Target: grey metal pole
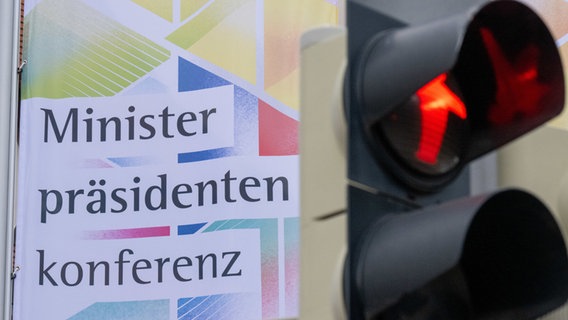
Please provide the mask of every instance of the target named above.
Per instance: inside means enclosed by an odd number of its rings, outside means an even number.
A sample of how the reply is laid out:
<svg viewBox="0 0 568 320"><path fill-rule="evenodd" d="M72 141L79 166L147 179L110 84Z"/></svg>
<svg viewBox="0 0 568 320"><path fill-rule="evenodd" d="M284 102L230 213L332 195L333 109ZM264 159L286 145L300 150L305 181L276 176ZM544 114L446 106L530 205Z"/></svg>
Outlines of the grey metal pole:
<svg viewBox="0 0 568 320"><path fill-rule="evenodd" d="M0 307L2 318L6 320L10 319L11 309L11 286L13 236L15 171L16 165L16 131L18 92L18 85L17 80L19 27L18 29L20 0L1 0L0 5Z"/></svg>

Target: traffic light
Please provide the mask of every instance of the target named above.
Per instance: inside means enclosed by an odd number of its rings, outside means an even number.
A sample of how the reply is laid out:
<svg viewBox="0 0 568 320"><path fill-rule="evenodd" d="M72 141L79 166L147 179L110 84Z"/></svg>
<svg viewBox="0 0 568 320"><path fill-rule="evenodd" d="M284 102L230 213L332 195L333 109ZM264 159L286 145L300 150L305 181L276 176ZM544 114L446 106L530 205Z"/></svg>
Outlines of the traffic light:
<svg viewBox="0 0 568 320"><path fill-rule="evenodd" d="M347 2L348 62L344 85L344 99L348 129L347 169L348 257L345 266L344 297L348 319L534 319L562 305L568 298L568 257L561 231L547 207L531 193L513 189L472 197L469 190L469 163L534 129L559 114L564 105L564 81L561 61L554 41L545 25L532 10L517 1L473 2L458 9L449 1L436 1L451 8L451 14L420 19L421 10L429 1L404 1L388 5L383 1L356 0ZM405 11L407 20L389 13Z"/></svg>

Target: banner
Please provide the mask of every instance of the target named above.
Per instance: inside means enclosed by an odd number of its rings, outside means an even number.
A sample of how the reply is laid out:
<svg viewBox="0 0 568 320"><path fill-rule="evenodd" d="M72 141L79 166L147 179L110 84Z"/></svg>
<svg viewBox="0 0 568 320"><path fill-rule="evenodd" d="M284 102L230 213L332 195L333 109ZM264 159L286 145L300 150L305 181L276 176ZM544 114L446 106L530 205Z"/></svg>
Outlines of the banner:
<svg viewBox="0 0 568 320"><path fill-rule="evenodd" d="M22 77L16 260L19 269L15 280L14 319L273 319L297 316L298 308L298 89L299 38L302 32L314 26L337 23L340 9L334 0L323 0L26 0L24 57L27 61Z"/></svg>

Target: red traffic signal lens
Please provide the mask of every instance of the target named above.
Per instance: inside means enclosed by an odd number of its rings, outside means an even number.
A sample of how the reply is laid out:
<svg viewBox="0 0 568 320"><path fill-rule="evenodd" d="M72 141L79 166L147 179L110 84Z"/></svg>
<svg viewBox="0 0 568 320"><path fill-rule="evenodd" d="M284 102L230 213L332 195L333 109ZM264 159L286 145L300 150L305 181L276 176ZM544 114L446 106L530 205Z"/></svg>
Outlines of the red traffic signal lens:
<svg viewBox="0 0 568 320"><path fill-rule="evenodd" d="M514 60L508 59L496 39L492 31L487 28L481 28L480 32L492 65L495 76L495 86L496 84L495 96L488 112L488 121L495 125L503 125L514 121L515 117L530 117L535 116L541 111L541 102L550 90L549 86L539 81L538 76L539 74L538 67L540 56L540 52L534 44L530 43L522 49Z"/></svg>
<svg viewBox="0 0 568 320"><path fill-rule="evenodd" d="M455 168L461 160L469 130L466 106L456 88L448 79L448 74L442 74L432 80L421 88L405 103L400 106L378 123L378 127L389 146L391 150L411 168L425 174L432 175L443 174Z"/></svg>
<svg viewBox="0 0 568 320"><path fill-rule="evenodd" d="M449 114L452 113L462 120L466 120L467 116L466 107L460 98L445 84L446 74L442 74L420 89L417 93L421 115L421 134L418 149L415 154L416 158L426 164L434 165L439 162L438 157L440 153L446 131Z"/></svg>
<svg viewBox="0 0 568 320"><path fill-rule="evenodd" d="M560 113L564 105L564 79L562 65L556 44L546 27L536 14L526 7L513 1L497 1L489 4L476 15L467 29L456 65L451 70L458 84L467 107L471 126L471 137L464 160L468 162L487 152L491 151L541 125Z"/></svg>

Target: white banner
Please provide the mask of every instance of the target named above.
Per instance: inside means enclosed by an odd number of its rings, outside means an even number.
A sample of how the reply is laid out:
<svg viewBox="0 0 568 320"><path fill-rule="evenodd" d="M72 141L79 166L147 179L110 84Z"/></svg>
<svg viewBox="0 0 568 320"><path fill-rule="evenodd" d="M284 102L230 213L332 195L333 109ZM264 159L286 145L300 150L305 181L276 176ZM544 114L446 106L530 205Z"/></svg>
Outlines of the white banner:
<svg viewBox="0 0 568 320"><path fill-rule="evenodd" d="M16 262L19 269L15 280L14 319L271 319L297 316L298 308L298 238L297 59L300 32L311 26L337 22L337 4L326 0L273 2L257 0L177 1L113 0L26 0L26 31L24 57L28 60L22 78Z"/></svg>

